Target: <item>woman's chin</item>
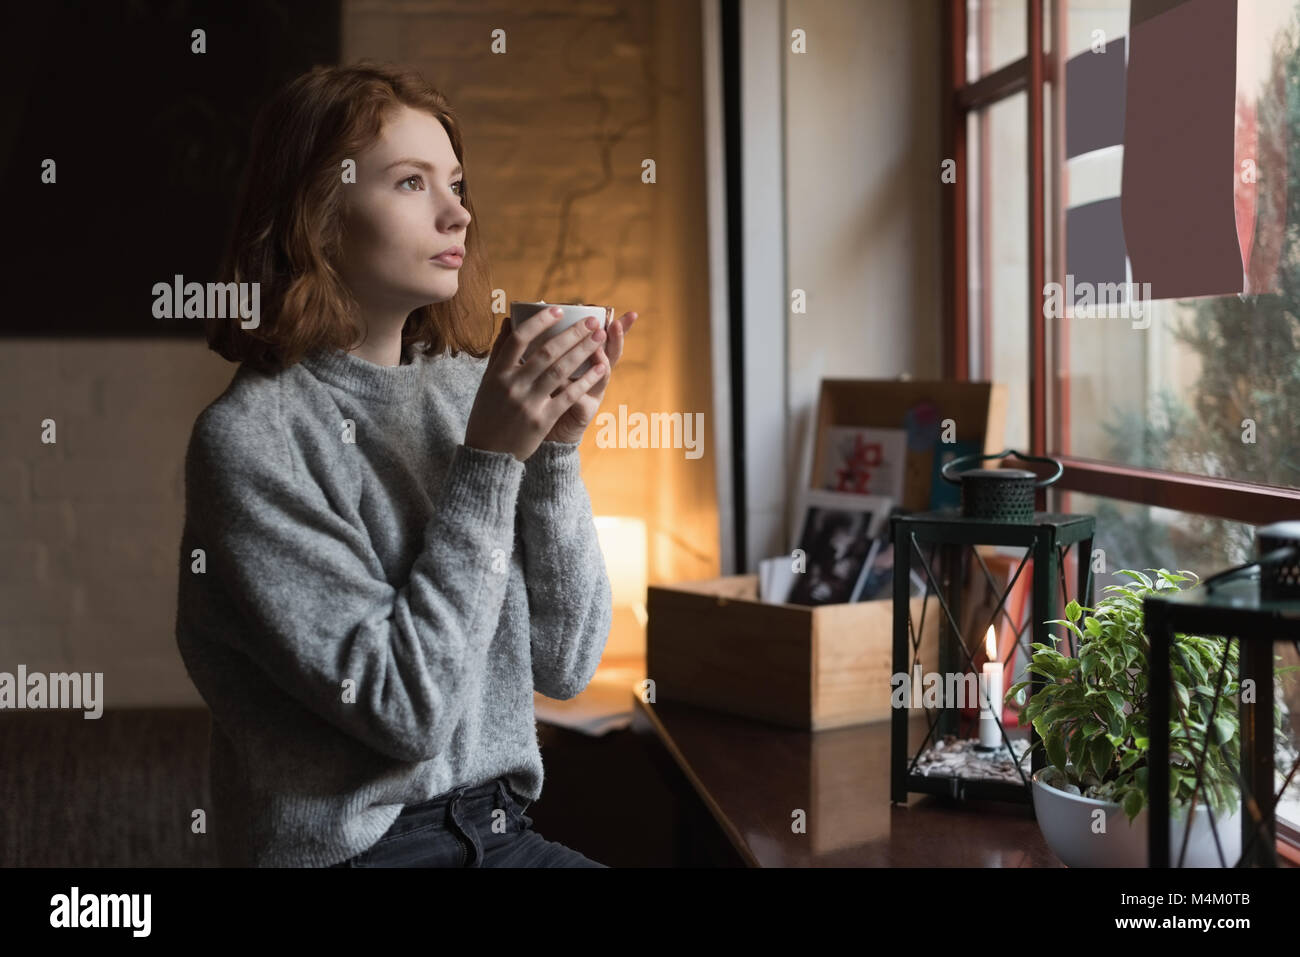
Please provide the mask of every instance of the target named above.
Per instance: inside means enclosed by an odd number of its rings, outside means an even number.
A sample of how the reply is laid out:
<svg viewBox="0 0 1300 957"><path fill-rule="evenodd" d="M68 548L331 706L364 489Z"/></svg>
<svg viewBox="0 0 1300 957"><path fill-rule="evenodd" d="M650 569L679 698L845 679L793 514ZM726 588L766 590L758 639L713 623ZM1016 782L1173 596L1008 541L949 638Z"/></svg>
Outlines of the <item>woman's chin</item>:
<svg viewBox="0 0 1300 957"><path fill-rule="evenodd" d="M451 299L458 292L458 283L454 279L434 284L428 284L417 292L417 296L421 301L421 305L433 304Z"/></svg>

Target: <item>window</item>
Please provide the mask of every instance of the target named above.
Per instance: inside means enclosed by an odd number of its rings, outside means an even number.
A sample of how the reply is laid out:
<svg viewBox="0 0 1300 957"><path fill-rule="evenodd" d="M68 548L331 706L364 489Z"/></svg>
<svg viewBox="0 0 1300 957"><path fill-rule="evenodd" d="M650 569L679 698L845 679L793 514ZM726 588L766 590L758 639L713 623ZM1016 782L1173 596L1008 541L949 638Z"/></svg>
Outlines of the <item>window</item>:
<svg viewBox="0 0 1300 957"><path fill-rule="evenodd" d="M1024 226L1026 219L1026 94L1020 91L968 115L968 161L972 186L968 194L970 312L969 365L973 378L1007 383L1009 412L1005 436L1008 447L1028 449L1028 371L1023 359L1028 350L1028 327L1022 318L1028 313L1028 236Z"/></svg>
<svg viewBox="0 0 1300 957"><path fill-rule="evenodd" d="M1066 489L1250 525L1300 514L1300 188L1288 188L1300 159L1300 0L1259 0L1235 5L1237 21L1166 35L1169 17L1185 10L1232 12L1233 6L1144 0L948 0L952 45L946 64L951 93L946 154L962 172L944 195L949 210L946 373L957 378L993 378L1011 387L1008 446L1067 458ZM1204 121L1199 99L1189 112L1192 133L1151 164L1136 115L1151 117L1152 89L1160 112L1168 114L1182 84L1195 84L1210 62L1223 61L1210 86L1222 108ZM1238 177L1221 176L1215 166L1212 204L1203 183L1187 183L1182 194L1164 187L1210 152L1231 156ZM1170 276L1151 265L1148 236L1174 247L1186 235ZM1217 213L1203 228L1171 230L1173 206L1194 208L1178 222L1202 223L1197 207L1212 205ZM1161 43L1185 53L1198 37L1207 45L1192 55L1161 59ZM1140 200L1151 193L1166 203L1161 216L1142 210ZM1137 67L1156 59L1164 72ZM1224 549L1219 566L1238 557ZM1149 298L1140 284L1155 278Z"/></svg>
<svg viewBox="0 0 1300 957"><path fill-rule="evenodd" d="M975 26L968 32L966 50L966 78L971 81L977 80L1024 58L1026 51L1026 24L1027 8L1024 0L967 0L966 4L968 21Z"/></svg>
<svg viewBox="0 0 1300 957"><path fill-rule="evenodd" d="M1095 513L1107 568L1187 567L1203 577L1253 556L1255 525L1300 515L1300 0L1215 4L1155 0L947 0L945 157L955 160L957 179L945 187L945 372L955 379L993 379L1010 386L1007 447L1062 459L1067 470L1044 504L1051 509ZM1300 782L1293 782L1279 807L1279 822L1300 825Z"/></svg>

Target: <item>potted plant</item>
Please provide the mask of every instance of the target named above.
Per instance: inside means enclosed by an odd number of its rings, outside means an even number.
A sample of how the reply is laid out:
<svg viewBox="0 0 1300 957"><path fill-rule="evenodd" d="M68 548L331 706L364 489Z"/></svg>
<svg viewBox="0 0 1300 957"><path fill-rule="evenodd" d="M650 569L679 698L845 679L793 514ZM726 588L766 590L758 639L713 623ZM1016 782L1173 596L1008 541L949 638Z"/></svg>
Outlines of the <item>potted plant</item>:
<svg viewBox="0 0 1300 957"><path fill-rule="evenodd" d="M1086 608L1073 601L1066 606L1066 619L1047 622L1066 626L1079 640L1074 657L1041 643L1033 643L1029 671L1049 681L1022 709L1021 725L1032 721L1050 763L1031 777L1035 813L1049 846L1067 866L1147 866L1148 642L1143 625L1143 598L1199 580L1193 573L1150 569L1152 577L1132 569L1117 572L1133 582L1108 586L1097 608ZM1173 863L1178 864L1189 808L1194 818L1183 863L1187 866L1220 866L1219 846L1228 867L1235 863L1241 852L1240 798L1234 767L1239 752L1237 646L1228 639L1177 634L1171 654L1171 702L1178 715L1170 719L1170 822ZM1027 680L1010 687L1005 699L1023 701ZM1201 763L1202 788L1193 802L1194 768ZM1212 829L1207 803L1215 816Z"/></svg>

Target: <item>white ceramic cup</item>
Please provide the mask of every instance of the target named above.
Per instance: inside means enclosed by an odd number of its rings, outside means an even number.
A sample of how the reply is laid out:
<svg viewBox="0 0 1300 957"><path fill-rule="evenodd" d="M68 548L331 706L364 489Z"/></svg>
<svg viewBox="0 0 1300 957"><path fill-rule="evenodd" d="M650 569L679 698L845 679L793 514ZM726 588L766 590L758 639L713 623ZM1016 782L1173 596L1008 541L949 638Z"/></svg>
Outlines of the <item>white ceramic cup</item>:
<svg viewBox="0 0 1300 957"><path fill-rule="evenodd" d="M521 323L542 310L558 306L564 311L563 316L558 319L530 344L523 357L524 360L528 359L538 346L552 336L562 332L576 323L594 317L600 320L602 329L607 329L613 317L613 308L594 305L554 304L543 302L533 302L511 301L510 306L511 328L515 331ZM593 358L589 357L583 364L570 375L570 381L580 378L591 368Z"/></svg>

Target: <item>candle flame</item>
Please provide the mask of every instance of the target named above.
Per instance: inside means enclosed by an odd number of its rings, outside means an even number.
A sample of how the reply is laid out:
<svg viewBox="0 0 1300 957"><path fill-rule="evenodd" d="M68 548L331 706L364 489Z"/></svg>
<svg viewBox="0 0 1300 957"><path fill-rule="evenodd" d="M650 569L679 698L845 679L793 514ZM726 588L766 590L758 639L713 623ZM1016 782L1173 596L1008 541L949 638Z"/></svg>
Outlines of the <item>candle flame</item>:
<svg viewBox="0 0 1300 957"><path fill-rule="evenodd" d="M990 625L986 634L985 642L986 658L989 662L995 660L997 653L994 625Z"/></svg>

